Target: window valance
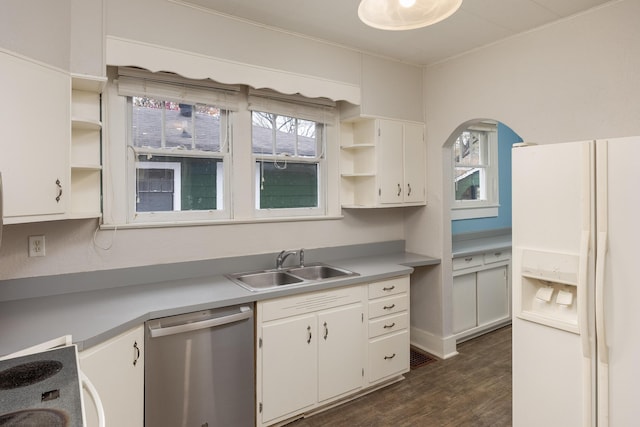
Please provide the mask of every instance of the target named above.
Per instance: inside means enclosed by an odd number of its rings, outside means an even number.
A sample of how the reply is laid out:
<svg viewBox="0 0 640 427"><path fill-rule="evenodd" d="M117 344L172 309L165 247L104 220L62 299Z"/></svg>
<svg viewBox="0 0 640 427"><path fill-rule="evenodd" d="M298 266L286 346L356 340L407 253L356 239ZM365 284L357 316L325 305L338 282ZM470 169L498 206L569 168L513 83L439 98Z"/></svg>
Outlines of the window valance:
<svg viewBox="0 0 640 427"><path fill-rule="evenodd" d="M241 84L260 89L267 88L286 94L301 94L310 98L324 97L334 101L346 101L359 106L361 99L361 93L359 85L281 70L207 56L202 54L115 37L109 35L106 39L106 57L107 65L138 67L155 72L168 71L190 79L208 79L226 84Z"/></svg>

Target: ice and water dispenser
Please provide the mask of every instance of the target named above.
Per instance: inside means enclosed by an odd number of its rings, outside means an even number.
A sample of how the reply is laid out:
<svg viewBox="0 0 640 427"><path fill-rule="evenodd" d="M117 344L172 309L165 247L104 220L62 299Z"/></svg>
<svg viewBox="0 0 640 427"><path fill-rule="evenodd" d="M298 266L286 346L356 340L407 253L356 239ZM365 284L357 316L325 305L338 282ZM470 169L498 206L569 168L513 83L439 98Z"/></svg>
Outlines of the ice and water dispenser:
<svg viewBox="0 0 640 427"><path fill-rule="evenodd" d="M579 259L578 255L523 249L522 253L520 271L520 288L515 303L515 314L521 318L572 332L578 333L578 310L577 312L579 285Z"/></svg>

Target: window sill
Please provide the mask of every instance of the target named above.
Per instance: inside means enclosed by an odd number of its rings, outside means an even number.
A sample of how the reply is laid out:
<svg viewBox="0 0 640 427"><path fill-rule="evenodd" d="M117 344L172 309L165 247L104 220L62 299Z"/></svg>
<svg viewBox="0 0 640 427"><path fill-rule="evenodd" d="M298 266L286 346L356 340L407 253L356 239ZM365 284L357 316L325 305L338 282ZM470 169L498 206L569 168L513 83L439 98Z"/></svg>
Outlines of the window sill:
<svg viewBox="0 0 640 427"><path fill-rule="evenodd" d="M288 217L266 218L237 219L233 220L227 219L223 220L197 221L185 221L145 223L102 224L100 226L100 230L131 229L164 228L181 227L213 226L220 225L237 225L244 224L267 223L292 222L309 221L339 220L344 218L342 215L334 215L332 216L310 216Z"/></svg>
<svg viewBox="0 0 640 427"><path fill-rule="evenodd" d="M499 205L495 205L493 206L469 207L461 208L463 207L455 208L451 208L451 220L457 220L472 219L493 217L497 217L499 213Z"/></svg>

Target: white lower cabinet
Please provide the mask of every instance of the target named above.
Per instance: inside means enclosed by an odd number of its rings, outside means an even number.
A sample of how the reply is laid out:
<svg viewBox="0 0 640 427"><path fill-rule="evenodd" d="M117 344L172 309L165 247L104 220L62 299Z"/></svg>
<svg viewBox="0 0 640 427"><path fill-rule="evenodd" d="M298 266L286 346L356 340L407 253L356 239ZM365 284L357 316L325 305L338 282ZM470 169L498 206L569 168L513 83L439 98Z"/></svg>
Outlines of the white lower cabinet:
<svg viewBox="0 0 640 427"><path fill-rule="evenodd" d="M503 319L509 316L508 267L502 265L501 267L493 268L477 272L477 300L478 324L482 325Z"/></svg>
<svg viewBox="0 0 640 427"><path fill-rule="evenodd" d="M296 415L362 388L365 358L364 287L359 286L316 292L260 302L257 305L257 425L269 425Z"/></svg>
<svg viewBox="0 0 640 427"><path fill-rule="evenodd" d="M477 276L475 272L453 277L453 333L459 333L468 330L477 326L477 291L476 282Z"/></svg>
<svg viewBox="0 0 640 427"><path fill-rule="evenodd" d="M511 318L510 289L510 253L502 251L493 253L481 254L453 259L453 279L452 300L453 304L452 317L452 328L457 340L473 337L509 323Z"/></svg>
<svg viewBox="0 0 640 427"><path fill-rule="evenodd" d="M257 426L266 426L280 423L361 392L365 389L397 377L409 369L408 295L409 281L408 276L374 283L314 292L258 302L256 314L257 348L256 362Z"/></svg>
<svg viewBox="0 0 640 427"><path fill-rule="evenodd" d="M368 313L369 325L368 360L368 382L372 384L384 381L408 371L410 367L409 352L410 345L409 330L409 276L400 277L373 283L368 285L369 307Z"/></svg>
<svg viewBox="0 0 640 427"><path fill-rule="evenodd" d="M286 414L290 414L315 404L317 400L317 321L315 313L276 321L263 325L260 329L262 348L258 349L261 365L268 368L262 370L261 386L262 396L260 400L262 412L261 417L263 421L269 421Z"/></svg>
<svg viewBox="0 0 640 427"><path fill-rule="evenodd" d="M364 306L362 302L318 313L318 399L320 403L359 389L363 386L363 371L365 352L363 341L365 327L364 320Z"/></svg>
<svg viewBox="0 0 640 427"><path fill-rule="evenodd" d="M96 388L104 408L106 426L121 426L142 427L144 423L144 356L143 352L144 330L142 325L79 353L80 368ZM93 399L83 390L87 426L98 426L98 418Z"/></svg>

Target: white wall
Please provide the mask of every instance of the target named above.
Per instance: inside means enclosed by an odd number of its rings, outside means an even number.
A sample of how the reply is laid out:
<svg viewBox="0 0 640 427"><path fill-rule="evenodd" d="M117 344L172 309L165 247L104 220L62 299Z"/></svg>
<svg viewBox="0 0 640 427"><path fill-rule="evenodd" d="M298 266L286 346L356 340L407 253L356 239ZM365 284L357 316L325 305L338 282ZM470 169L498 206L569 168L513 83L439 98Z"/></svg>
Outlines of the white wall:
<svg viewBox="0 0 640 427"><path fill-rule="evenodd" d="M452 333L449 316L451 305L451 245L448 184L444 182L443 147L454 131L467 121L480 118L496 119L508 125L527 142L549 143L640 134L640 26L636 23L640 12L640 0L610 2L605 6L449 60L424 69L424 93L428 151L428 209L412 213L406 220L407 249L443 258L443 263L437 273L431 274L423 284L434 298L440 296L441 300L423 300L423 305L412 319L425 331L446 338ZM439 322L435 322L431 310L436 310L440 315Z"/></svg>
<svg viewBox="0 0 640 427"><path fill-rule="evenodd" d="M51 65L64 70L68 70L70 63L70 36L71 32L70 17L70 0L28 0L3 0L0 4L0 46L11 51L19 52L26 56Z"/></svg>

